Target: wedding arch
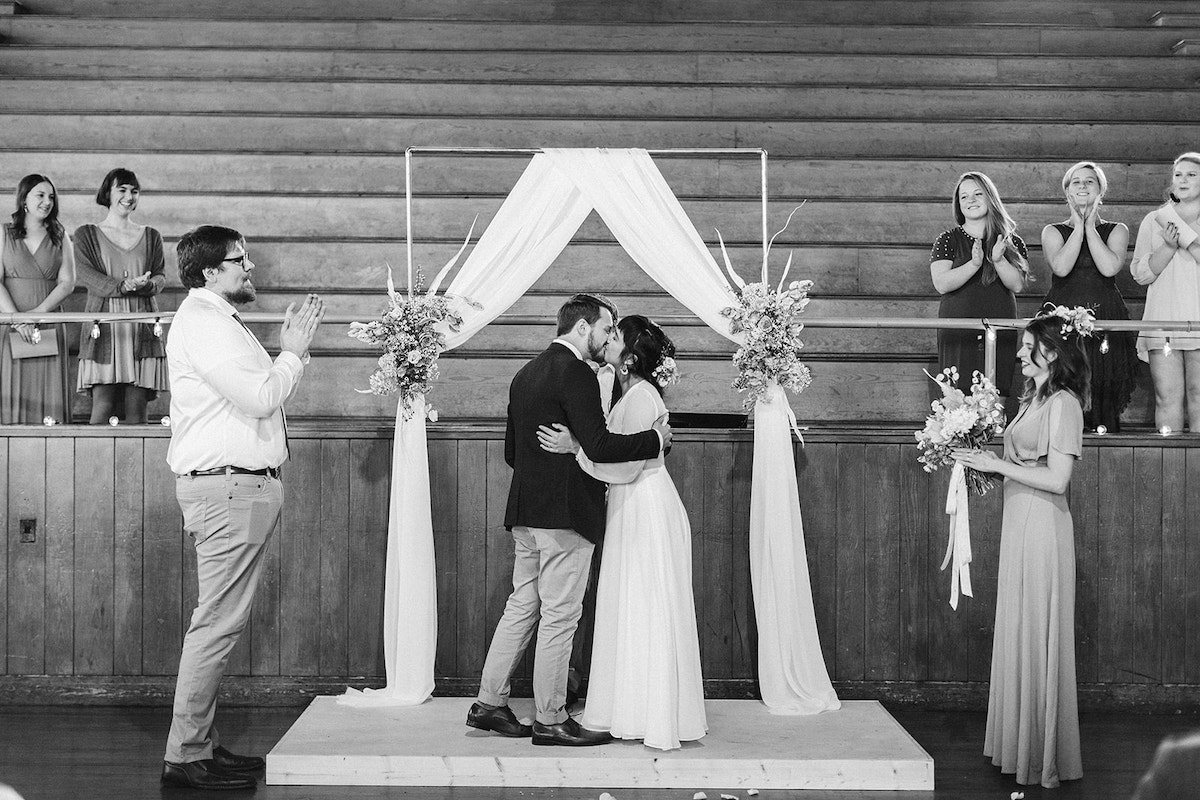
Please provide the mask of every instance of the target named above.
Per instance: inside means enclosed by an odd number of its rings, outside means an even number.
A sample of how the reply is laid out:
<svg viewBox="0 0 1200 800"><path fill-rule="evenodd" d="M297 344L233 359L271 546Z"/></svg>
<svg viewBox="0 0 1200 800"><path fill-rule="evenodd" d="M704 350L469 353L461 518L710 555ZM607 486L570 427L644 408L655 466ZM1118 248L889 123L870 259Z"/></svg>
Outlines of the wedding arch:
<svg viewBox="0 0 1200 800"><path fill-rule="evenodd" d="M448 287L446 293L479 301L481 308L460 307L463 323L459 331L446 330L447 350L461 345L514 304L556 259L593 209L640 268L707 325L737 344L720 309L737 304L737 296L646 149L543 149L532 151L532 159ZM791 410L783 390L775 385L755 404L750 522L750 566L758 635L758 673L763 702L773 714L811 714L840 707L821 654L815 621L791 440ZM392 465L384 606L384 642L387 685L382 689L348 690L340 701L355 705L417 705L432 695L437 632L436 591L424 399L419 397L409 415L398 407ZM406 152L409 278L412 287L411 159L413 152L470 153L469 149L414 148ZM760 153L762 158L764 281L766 277L766 153L759 150L694 150L655 152L700 154Z"/></svg>

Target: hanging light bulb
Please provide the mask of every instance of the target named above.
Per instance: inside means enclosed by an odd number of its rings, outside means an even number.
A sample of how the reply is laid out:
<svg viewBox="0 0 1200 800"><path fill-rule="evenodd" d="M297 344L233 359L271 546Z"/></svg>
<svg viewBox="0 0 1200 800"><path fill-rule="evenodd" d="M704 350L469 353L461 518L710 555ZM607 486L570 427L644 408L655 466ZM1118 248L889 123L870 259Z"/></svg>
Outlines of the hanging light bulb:
<svg viewBox="0 0 1200 800"><path fill-rule="evenodd" d="M44 416L43 425L49 427L53 426L57 424L57 420L52 416Z"/></svg>
<svg viewBox="0 0 1200 800"><path fill-rule="evenodd" d="M1169 357L1172 352L1170 337L1167 337L1162 351L1165 357Z"/></svg>
<svg viewBox="0 0 1200 800"><path fill-rule="evenodd" d="M985 334L988 342L995 342L997 337L995 329L989 326L986 330Z"/></svg>
<svg viewBox="0 0 1200 800"><path fill-rule="evenodd" d="M109 425L115 427L119 425L119 418L115 415L109 417L108 422Z"/></svg>
<svg viewBox="0 0 1200 800"><path fill-rule="evenodd" d="M1098 425L1095 431L1097 435L1105 435L1107 432L1107 427L1104 425Z"/></svg>
<svg viewBox="0 0 1200 800"><path fill-rule="evenodd" d="M1099 352L1102 354L1107 354L1110 349L1109 340L1107 335L1105 335L1102 340L1099 347Z"/></svg>
<svg viewBox="0 0 1200 800"><path fill-rule="evenodd" d="M153 335L157 338L162 338L163 329L160 320L156 318L153 327Z"/></svg>
<svg viewBox="0 0 1200 800"><path fill-rule="evenodd" d="M1169 436L1172 432L1172 428L1167 425L1163 425L1159 430L1160 435L1165 436Z"/></svg>
<svg viewBox="0 0 1200 800"><path fill-rule="evenodd" d="M99 322L94 322L90 333L90 337L94 340L100 338L100 329Z"/></svg>

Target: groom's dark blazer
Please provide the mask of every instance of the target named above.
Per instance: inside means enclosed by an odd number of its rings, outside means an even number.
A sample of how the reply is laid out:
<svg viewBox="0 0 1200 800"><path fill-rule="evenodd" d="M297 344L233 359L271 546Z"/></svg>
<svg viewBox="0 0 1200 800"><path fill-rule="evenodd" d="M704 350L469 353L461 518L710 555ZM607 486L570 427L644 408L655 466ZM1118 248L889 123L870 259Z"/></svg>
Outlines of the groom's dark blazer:
<svg viewBox="0 0 1200 800"><path fill-rule="evenodd" d="M655 458L662 444L659 435L652 430L626 436L608 432L600 403L598 381L592 369L561 343L555 342L517 372L510 387L504 457L514 471L506 511L505 526L572 529L595 544L603 537L605 522L605 484L584 473L571 454L551 454L540 447L537 435L538 426L562 423L569 428L590 460L601 464Z"/></svg>

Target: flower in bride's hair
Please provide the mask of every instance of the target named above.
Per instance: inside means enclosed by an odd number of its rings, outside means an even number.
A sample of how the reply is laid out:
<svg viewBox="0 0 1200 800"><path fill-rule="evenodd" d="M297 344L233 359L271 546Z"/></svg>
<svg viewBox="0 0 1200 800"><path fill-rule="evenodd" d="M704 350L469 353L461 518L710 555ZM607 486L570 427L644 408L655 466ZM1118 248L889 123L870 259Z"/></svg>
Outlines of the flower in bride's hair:
<svg viewBox="0 0 1200 800"><path fill-rule="evenodd" d="M658 366L652 371L652 375L659 386L665 388L678 382L680 376L675 359L669 356L665 356L661 360Z"/></svg>

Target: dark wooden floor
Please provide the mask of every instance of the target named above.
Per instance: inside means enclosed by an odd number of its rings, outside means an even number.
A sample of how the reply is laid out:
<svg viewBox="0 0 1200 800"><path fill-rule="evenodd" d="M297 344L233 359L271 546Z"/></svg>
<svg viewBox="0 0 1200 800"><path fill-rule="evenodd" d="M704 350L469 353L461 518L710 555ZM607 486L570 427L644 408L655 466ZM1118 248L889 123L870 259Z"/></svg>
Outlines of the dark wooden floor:
<svg viewBox="0 0 1200 800"><path fill-rule="evenodd" d="M169 712L163 708L100 707L0 707L0 782L12 785L28 800L71 798L94 800L133 800L150 797L181 798L211 794L160 788L158 777ZM1128 798L1162 737L1200 726L1200 719L1188 716L1145 716L1121 714L1085 714L1081 722L1086 777L1055 791L1019 786L1002 776L981 756L984 721L982 713L895 711L895 716L936 760L936 792L761 792L763 800L790 798L845 800L930 800L1006 800L1012 791L1023 790L1026 798ZM284 787L260 785L256 798L320 800L415 797L431 800L578 800L599 797L600 789L393 788L355 787ZM219 720L228 746L241 752L265 754L300 714L300 708L221 710ZM722 791L748 797L730 787L701 786L680 790L617 790L611 793L620 800L688 800L699 789L716 799ZM247 793L224 793L234 797Z"/></svg>

